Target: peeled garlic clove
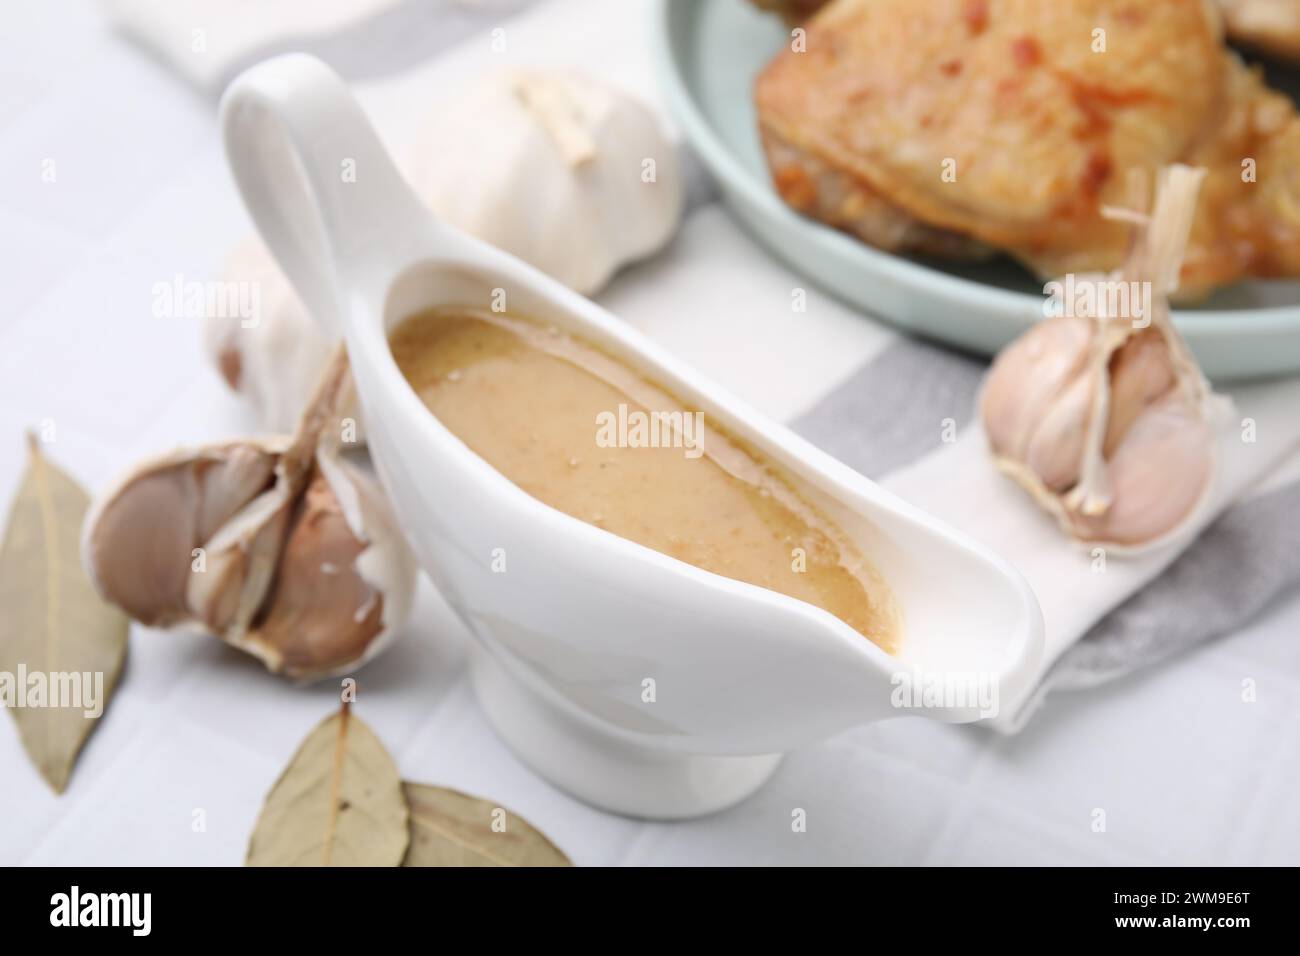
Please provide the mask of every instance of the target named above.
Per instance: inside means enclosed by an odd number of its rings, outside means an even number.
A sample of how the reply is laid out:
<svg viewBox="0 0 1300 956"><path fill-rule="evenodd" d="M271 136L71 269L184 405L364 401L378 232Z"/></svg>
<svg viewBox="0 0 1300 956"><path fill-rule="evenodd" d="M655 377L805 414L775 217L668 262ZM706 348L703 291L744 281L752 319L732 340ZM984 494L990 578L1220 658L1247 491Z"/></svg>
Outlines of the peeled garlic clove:
<svg viewBox="0 0 1300 956"><path fill-rule="evenodd" d="M991 367L981 398L981 413L988 439L996 454L1013 459L1023 458L1042 418L1042 410L1082 369L1092 335L1088 320L1071 317L1046 319L1036 324L999 354Z"/></svg>
<svg viewBox="0 0 1300 956"><path fill-rule="evenodd" d="M395 626L407 618L415 576L409 553L401 543L381 491L353 469L337 461L313 476L287 539L265 613L237 644L262 659L269 669L298 680L310 680L350 670L377 654L395 635ZM364 501L367 515L355 529L340 500Z"/></svg>
<svg viewBox="0 0 1300 956"><path fill-rule="evenodd" d="M589 295L599 290L619 267L662 248L676 230L684 201L677 149L648 107L597 79L570 71L510 70L492 76L429 118L410 170L411 185L439 217L477 237L519 257L577 291Z"/></svg>
<svg viewBox="0 0 1300 956"><path fill-rule="evenodd" d="M1215 459L1214 434L1204 414L1179 394L1172 393L1145 409L1133 420L1112 456L1108 457L1108 471L1113 493L1113 503L1105 513L1094 518L1072 515L1075 530L1083 540L1111 542L1130 546L1163 538L1191 516L1210 486Z"/></svg>
<svg viewBox="0 0 1300 956"><path fill-rule="evenodd" d="M97 589L135 619L151 626L168 626L192 619L185 593L199 549L214 532L272 484L278 453L274 443L266 448L246 441L219 445L196 452L180 451L139 465L98 498L86 518L83 536L83 561Z"/></svg>

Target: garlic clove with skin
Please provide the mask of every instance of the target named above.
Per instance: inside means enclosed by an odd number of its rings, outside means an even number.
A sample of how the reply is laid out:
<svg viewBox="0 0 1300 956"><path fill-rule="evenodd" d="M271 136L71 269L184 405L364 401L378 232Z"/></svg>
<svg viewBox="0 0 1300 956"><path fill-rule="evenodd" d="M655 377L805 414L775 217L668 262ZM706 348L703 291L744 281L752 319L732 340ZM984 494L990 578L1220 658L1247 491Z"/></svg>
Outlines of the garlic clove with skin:
<svg viewBox="0 0 1300 956"><path fill-rule="evenodd" d="M1020 459L1026 454L1045 407L1062 391L1084 366L1091 335L1088 319L1063 317L1036 324L997 356L983 390L982 407L987 437L995 453L1009 459Z"/></svg>
<svg viewBox="0 0 1300 956"><path fill-rule="evenodd" d="M413 595L414 575L394 573L391 566L408 560L404 547L392 547L401 540L387 517L378 519L384 527L377 529L374 511L383 497L377 486L340 460L333 468L317 470L306 490L295 523L288 535L265 611L237 643L263 660L270 669L300 679L346 672L381 652L396 632L384 622L406 619ZM366 501L372 516L366 523L355 528L342 501L349 499Z"/></svg>
<svg viewBox="0 0 1300 956"><path fill-rule="evenodd" d="M1024 412L1045 408L1046 412L1032 429L1031 436L1023 455L1026 464L1050 490L1065 492L1078 482L1082 468L1087 425L1095 398L1096 376L1088 373L1085 366L1074 369L1073 378L1050 401L1036 404L1026 397ZM1105 458L1110 456L1135 420L1143 411L1174 386L1176 377L1169 351L1157 330L1147 329L1136 334L1116 350L1109 360L1108 414L1103 451Z"/></svg>
<svg viewBox="0 0 1300 956"><path fill-rule="evenodd" d="M351 388L345 355L339 347L293 437L227 443L193 451L180 451L133 470L92 507L83 530L83 563L101 595L144 624L202 629L260 658L270 670L302 681L347 671L372 657L393 638L408 616L416 575L415 564L380 489L342 458L330 430Z"/></svg>
<svg viewBox="0 0 1300 956"><path fill-rule="evenodd" d="M334 344L309 312L260 238L252 237L239 244L227 263L223 281L256 290L236 299L251 304L251 315L209 316L204 319L203 334L204 348L211 362L228 386L249 405L260 430L274 434L291 434L297 426L299 415L311 400L315 386L324 375L334 351ZM366 441L358 403L354 394L345 398L340 414L352 422L353 439L359 444Z"/></svg>
<svg viewBox="0 0 1300 956"><path fill-rule="evenodd" d="M224 269L224 282L250 290L241 300L249 304L249 315L207 316L203 325L204 349L227 385L250 404L260 429L273 434L291 434L333 352L333 344L319 327L260 238L250 236L235 248Z"/></svg>
<svg viewBox="0 0 1300 956"><path fill-rule="evenodd" d="M228 521L203 546L206 566L203 573L190 575L186 591L186 603L197 619L210 631L219 633L246 628L265 598L275 571L284 537L287 533L294 499L290 490L278 482Z"/></svg>
<svg viewBox="0 0 1300 956"><path fill-rule="evenodd" d="M262 604L273 579L293 511L306 486L316 451L330 410L340 407L346 394L347 365L334 361L323 375L314 396L300 422L299 431L276 460L273 484L233 515L204 543L205 573L192 575L186 588L187 605L203 625L213 633L243 633Z"/></svg>
<svg viewBox="0 0 1300 956"><path fill-rule="evenodd" d="M1214 460L1214 435L1206 416L1174 392L1146 408L1135 420L1107 461L1114 503L1098 516L1071 515L1075 533L1084 540L1112 542L1131 547L1161 538L1175 530L1194 509L1208 487Z"/></svg>
<svg viewBox="0 0 1300 956"><path fill-rule="evenodd" d="M1158 399L1174 388L1178 378L1171 354L1159 331L1147 328L1135 335L1119 349L1111 359L1109 370L1110 392L1110 409L1102 453L1109 459L1139 416Z"/></svg>
<svg viewBox="0 0 1300 956"><path fill-rule="evenodd" d="M1212 487L1218 470L1215 431L1228 401L1211 390L1170 316L1167 295L1174 288L1203 171L1177 165L1162 171L1151 215L1112 210L1111 215L1134 223L1138 231L1126 264L1111 276L1076 277L1075 284L1092 283L1098 310L1088 317L1059 316L1039 322L1003 352L992 365L981 398L981 416L996 465L1024 487L1076 539L1134 550L1155 546L1193 524ZM1133 308L1133 295L1149 296L1148 309ZM1123 286L1129 297L1106 298L1116 286ZM1131 303L1108 314L1110 301Z"/></svg>
<svg viewBox="0 0 1300 956"><path fill-rule="evenodd" d="M83 540L83 560L100 594L114 594L114 601L131 617L149 626L169 627L192 617L184 597L196 551L221 527L272 483L279 450L275 441L263 445L250 442L225 443L198 450L180 450L139 465L98 498L87 515L85 529L96 529ZM131 541L131 555L118 554L118 544Z"/></svg>
<svg viewBox="0 0 1300 956"><path fill-rule="evenodd" d="M1093 383L1090 377L1081 370L1047 406L1047 412L1032 434L1024 455L1027 465L1049 489L1059 492L1066 491L1077 482L1083 460L1084 432L1093 398Z"/></svg>

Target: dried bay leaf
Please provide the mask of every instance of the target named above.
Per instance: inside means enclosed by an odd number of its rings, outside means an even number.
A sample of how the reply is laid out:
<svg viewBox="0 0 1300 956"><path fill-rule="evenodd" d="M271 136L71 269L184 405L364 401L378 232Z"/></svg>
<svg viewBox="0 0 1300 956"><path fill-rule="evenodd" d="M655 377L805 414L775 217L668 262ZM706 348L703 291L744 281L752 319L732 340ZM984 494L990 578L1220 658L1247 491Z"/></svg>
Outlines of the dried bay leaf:
<svg viewBox="0 0 1300 956"><path fill-rule="evenodd" d="M496 804L452 789L404 782L403 787L410 810L410 845L402 866L413 867L475 867L498 866L538 867L572 866L571 861L539 831L517 815L507 813Z"/></svg>
<svg viewBox="0 0 1300 956"><path fill-rule="evenodd" d="M63 793L78 754L103 713L120 677L128 647L128 618L100 599L79 563L80 528L89 504L89 496L71 477L45 459L34 437L28 436L29 466L12 505L0 551L0 699L14 716L24 748L43 777L56 792Z"/></svg>
<svg viewBox="0 0 1300 956"><path fill-rule="evenodd" d="M367 725L352 715L346 702L339 713L324 720L308 735L268 795L249 845L247 866L397 866L402 860L408 845L408 812L396 766L380 741Z"/></svg>

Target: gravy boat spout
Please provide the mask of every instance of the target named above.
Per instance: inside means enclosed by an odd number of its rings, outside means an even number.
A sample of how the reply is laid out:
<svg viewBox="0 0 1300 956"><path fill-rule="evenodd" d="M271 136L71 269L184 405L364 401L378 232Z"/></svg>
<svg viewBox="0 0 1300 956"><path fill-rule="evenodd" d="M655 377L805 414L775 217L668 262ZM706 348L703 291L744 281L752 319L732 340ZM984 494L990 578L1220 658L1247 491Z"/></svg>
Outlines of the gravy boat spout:
<svg viewBox="0 0 1300 956"><path fill-rule="evenodd" d="M234 81L221 104L227 154L243 197L269 246L315 316L346 341L376 468L425 571L476 637L470 672L481 703L494 727L521 758L548 779L586 801L617 812L653 818L684 818L729 806L762 785L784 752L861 723L914 713L948 721L977 720L1026 689L1041 653L1042 615L1024 579L999 557L889 493L744 404L591 302L521 262L434 219L398 174L353 97L335 74L314 58L291 54L256 66ZM479 457L428 410L397 368L387 334L403 318L437 305L489 309L504 299L509 311L569 331L653 381L791 476L807 499L854 541L890 584L902 613L901 649L892 657L829 612L783 594L710 573L576 519L535 499Z"/></svg>

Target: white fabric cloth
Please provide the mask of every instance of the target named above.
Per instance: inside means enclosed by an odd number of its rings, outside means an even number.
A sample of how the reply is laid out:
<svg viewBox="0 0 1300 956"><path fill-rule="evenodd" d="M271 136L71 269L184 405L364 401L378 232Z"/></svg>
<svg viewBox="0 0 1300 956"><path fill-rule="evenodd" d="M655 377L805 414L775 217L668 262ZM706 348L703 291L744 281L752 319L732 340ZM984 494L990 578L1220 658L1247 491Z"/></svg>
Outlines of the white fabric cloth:
<svg viewBox="0 0 1300 956"><path fill-rule="evenodd" d="M1300 774L1300 731L1294 708L1300 673L1294 646L1300 603L1291 599L1242 632L1140 676L1056 703L1013 739L910 717L860 728L790 756L763 791L730 812L683 824L646 824L602 814L552 789L521 765L487 728L464 678L464 631L432 589L424 586L410 631L391 652L361 672L358 712L386 742L407 777L482 793L527 816L580 863L1284 863L1300 854L1300 823L1291 809ZM24 69L19 101L0 106L0 240L9 308L0 323L0 501L9 501L22 469L21 429L49 423L57 436L48 452L92 489L147 452L248 431L247 416L203 362L195 323L150 315L150 288L176 274L208 280L249 225L224 166L210 109L104 30L73 0L23 7L0 49ZM265 793L303 736L336 702L335 687L291 688L217 641L134 628L129 665L117 698L89 743L64 796L56 799L27 764L10 720L0 718L0 863L239 863ZM624 274L600 297L605 305L775 418L793 419L896 338L893 332L810 288L807 313L790 313L789 289L807 284L765 255L717 205L696 210L665 254ZM423 67L358 89L394 150L409 148L409 116L451 94L476 73L511 62L578 63L657 101L643 41L646 1L558 0L506 22L508 53L490 52L490 14L480 34ZM1078 553L1058 551L1043 520L1017 499L1010 534L986 517L1017 491L982 469L973 432L887 480L891 487L1005 549L1036 580L1039 562L1071 569ZM1117 571L1115 561L1082 592L1044 595L1060 646L1158 569L1152 564ZM1275 461L1284 448L1296 397L1285 387L1237 396L1243 412L1259 419L1259 455ZM1243 461L1232 470L1234 489L1266 470L1266 463ZM32 173L47 156L57 161L58 181L42 186ZM808 832L791 832L792 809L807 811ZM1107 831L1093 831L1094 810L1106 811Z"/></svg>
<svg viewBox="0 0 1300 956"><path fill-rule="evenodd" d="M532 0L272 0L104 0L108 15L120 32L140 44L195 88L217 93L238 71L272 55L294 49L312 49L348 73L348 64L356 64L360 72L390 72L413 56L436 53L494 18L499 22Z"/></svg>

